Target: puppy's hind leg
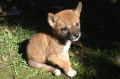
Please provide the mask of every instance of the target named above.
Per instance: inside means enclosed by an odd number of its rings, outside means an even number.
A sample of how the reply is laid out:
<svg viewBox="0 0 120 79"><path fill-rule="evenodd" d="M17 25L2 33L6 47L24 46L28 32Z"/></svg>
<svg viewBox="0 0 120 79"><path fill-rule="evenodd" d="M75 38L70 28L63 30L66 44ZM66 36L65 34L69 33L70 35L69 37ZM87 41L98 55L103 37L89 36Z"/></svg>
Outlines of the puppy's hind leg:
<svg viewBox="0 0 120 79"><path fill-rule="evenodd" d="M48 60L59 66L59 67L63 69L66 74L71 77L75 76L77 73L73 68L72 70L71 64L69 58L69 54L68 53L64 54L60 55L62 54L54 55L49 56L49 59Z"/></svg>
<svg viewBox="0 0 120 79"><path fill-rule="evenodd" d="M30 66L41 69L41 70L53 72L52 73L57 76L61 75L61 71L58 69L43 63L36 62L32 60L29 60L28 63Z"/></svg>

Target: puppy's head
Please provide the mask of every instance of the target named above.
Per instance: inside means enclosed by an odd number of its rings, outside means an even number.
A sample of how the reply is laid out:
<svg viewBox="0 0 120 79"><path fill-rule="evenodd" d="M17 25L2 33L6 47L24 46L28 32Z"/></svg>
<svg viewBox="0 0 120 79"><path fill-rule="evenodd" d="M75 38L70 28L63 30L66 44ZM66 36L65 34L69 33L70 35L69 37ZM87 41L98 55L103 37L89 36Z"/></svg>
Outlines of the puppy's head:
<svg viewBox="0 0 120 79"><path fill-rule="evenodd" d="M72 41L76 41L80 38L81 34L80 29L80 15L82 7L82 3L80 2L79 2L77 7L75 9L71 9L63 10L55 14L51 13L48 13L48 22L52 28L54 33L58 36L62 38L67 39Z"/></svg>

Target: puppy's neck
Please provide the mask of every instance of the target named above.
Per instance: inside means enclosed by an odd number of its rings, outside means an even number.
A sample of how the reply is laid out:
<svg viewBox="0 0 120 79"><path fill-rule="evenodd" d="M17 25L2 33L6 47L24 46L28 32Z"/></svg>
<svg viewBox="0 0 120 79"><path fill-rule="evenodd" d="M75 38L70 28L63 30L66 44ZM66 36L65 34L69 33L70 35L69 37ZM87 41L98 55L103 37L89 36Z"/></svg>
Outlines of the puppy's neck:
<svg viewBox="0 0 120 79"><path fill-rule="evenodd" d="M55 32L51 31L51 37L55 39L55 41L62 45L67 45L65 44L69 41L72 42L70 40L63 38L62 38L54 33Z"/></svg>
<svg viewBox="0 0 120 79"><path fill-rule="evenodd" d="M54 34L56 41L58 41L59 44L66 45L66 44L68 41L71 42L70 40L63 38L61 38L61 37Z"/></svg>

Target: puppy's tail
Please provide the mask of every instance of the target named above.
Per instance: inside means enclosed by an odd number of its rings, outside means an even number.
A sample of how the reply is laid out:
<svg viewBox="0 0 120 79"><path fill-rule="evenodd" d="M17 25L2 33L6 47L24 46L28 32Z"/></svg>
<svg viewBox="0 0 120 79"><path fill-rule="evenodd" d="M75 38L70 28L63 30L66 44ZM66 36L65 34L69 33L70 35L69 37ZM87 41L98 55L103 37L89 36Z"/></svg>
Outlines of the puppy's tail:
<svg viewBox="0 0 120 79"><path fill-rule="evenodd" d="M52 72L53 74L57 76L61 75L61 71L58 69L46 64L33 61L34 60L29 60L28 63L30 66L41 69L42 70Z"/></svg>

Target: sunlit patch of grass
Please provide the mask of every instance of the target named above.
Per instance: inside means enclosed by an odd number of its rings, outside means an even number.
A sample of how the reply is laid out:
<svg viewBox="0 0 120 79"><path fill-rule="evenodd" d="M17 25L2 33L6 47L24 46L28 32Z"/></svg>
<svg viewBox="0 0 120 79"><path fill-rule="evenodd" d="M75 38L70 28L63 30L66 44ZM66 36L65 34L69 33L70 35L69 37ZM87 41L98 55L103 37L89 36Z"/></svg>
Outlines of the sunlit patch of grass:
<svg viewBox="0 0 120 79"><path fill-rule="evenodd" d="M29 79L28 77L35 74L36 72L33 68L29 68L29 67L26 62L21 56L21 54L18 54L19 45L18 43L23 41L29 38L34 32L35 31L30 31L29 33L29 31L22 28L21 29L21 25L15 26L13 26L15 31L13 32L9 29L7 25L1 25L0 28L0 61L1 65L5 63L9 63L9 65L13 70L13 76L14 74L16 78L21 79Z"/></svg>

